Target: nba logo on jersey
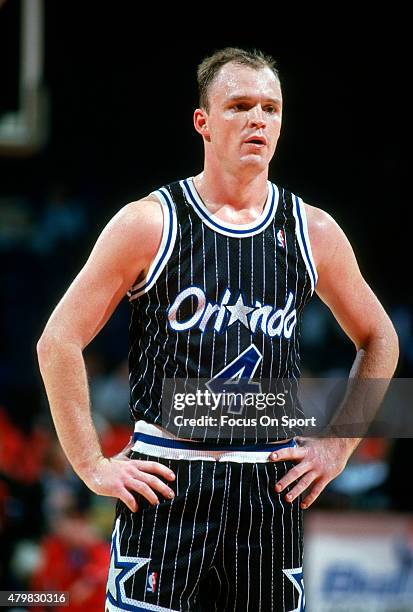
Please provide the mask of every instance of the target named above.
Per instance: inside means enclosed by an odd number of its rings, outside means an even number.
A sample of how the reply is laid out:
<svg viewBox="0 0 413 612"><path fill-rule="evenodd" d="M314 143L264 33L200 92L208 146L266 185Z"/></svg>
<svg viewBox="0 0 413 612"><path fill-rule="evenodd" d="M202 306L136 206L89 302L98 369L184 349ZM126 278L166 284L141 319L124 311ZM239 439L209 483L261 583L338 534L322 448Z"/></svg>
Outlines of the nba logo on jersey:
<svg viewBox="0 0 413 612"><path fill-rule="evenodd" d="M285 248L285 238L283 229L279 229L277 233L277 242L280 247Z"/></svg>
<svg viewBox="0 0 413 612"><path fill-rule="evenodd" d="M147 580L147 584L146 591L149 592L155 593L157 584L157 572L153 572L148 575Z"/></svg>

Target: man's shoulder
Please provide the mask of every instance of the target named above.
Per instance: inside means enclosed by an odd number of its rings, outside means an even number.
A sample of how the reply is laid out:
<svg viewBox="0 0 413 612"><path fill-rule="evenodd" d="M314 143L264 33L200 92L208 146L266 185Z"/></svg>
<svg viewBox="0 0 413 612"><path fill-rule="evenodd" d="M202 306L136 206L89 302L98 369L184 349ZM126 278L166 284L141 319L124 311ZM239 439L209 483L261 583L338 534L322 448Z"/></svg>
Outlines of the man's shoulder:
<svg viewBox="0 0 413 612"><path fill-rule="evenodd" d="M150 194L144 197L126 204L116 212L104 229L101 235L106 245L114 245L120 257L126 257L132 261L136 256L148 262L154 257L161 241L163 226L163 216L161 204L156 195Z"/></svg>
<svg viewBox="0 0 413 612"><path fill-rule="evenodd" d="M323 232L327 231L336 223L331 215L326 211L320 208L310 204L303 202L305 209L307 220L309 227L311 226L314 231L318 231Z"/></svg>
<svg viewBox="0 0 413 612"><path fill-rule="evenodd" d="M320 264L327 255L332 252L337 240L338 235L342 230L332 216L326 211L318 207L305 203L304 204L307 220L308 230L311 246L316 267Z"/></svg>
<svg viewBox="0 0 413 612"><path fill-rule="evenodd" d="M123 206L117 213L120 217L129 217L133 219L137 218L141 219L143 214L146 218L146 216L150 219L155 219L162 218L162 211L160 199L156 194L152 193L136 200L131 201Z"/></svg>
<svg viewBox="0 0 413 612"><path fill-rule="evenodd" d="M137 200L132 201L126 204L116 213L112 219L112 223L122 225L127 232L134 233L138 231L141 233L158 233L162 232L163 220L162 206L160 200L152 193Z"/></svg>

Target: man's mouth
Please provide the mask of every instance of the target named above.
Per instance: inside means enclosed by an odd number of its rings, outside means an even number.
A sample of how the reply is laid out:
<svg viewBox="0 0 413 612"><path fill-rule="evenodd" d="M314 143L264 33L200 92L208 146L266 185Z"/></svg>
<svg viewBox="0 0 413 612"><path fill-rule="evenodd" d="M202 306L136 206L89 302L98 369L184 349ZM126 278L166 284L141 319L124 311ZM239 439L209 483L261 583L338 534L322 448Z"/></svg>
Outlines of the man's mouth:
<svg viewBox="0 0 413 612"><path fill-rule="evenodd" d="M266 140L264 137L256 136L252 136L245 141L246 144L249 144L254 145L258 147L262 147L266 145Z"/></svg>

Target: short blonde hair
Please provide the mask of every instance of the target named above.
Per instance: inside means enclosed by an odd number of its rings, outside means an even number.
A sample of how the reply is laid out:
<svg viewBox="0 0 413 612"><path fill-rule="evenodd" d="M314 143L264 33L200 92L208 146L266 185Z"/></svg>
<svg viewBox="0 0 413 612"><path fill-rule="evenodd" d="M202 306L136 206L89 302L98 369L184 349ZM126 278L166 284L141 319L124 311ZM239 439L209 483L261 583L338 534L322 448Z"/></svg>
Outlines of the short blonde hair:
<svg viewBox="0 0 413 612"><path fill-rule="evenodd" d="M199 94L199 106L208 112L209 108L209 102L208 95L211 84L221 68L227 63L232 62L241 65L249 66L257 70L267 67L271 69L275 76L280 81L276 60L270 55L265 54L261 51L256 49L248 50L235 47L226 47L226 48L216 51L212 55L205 58L199 65L197 71L197 78Z"/></svg>

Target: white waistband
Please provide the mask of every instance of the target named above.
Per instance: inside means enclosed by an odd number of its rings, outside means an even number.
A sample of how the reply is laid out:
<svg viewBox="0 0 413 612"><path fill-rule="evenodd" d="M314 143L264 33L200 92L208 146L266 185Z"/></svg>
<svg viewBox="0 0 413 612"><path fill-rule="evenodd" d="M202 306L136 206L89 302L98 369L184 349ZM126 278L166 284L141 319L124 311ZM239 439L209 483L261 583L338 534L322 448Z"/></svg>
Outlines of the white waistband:
<svg viewBox="0 0 413 612"><path fill-rule="evenodd" d="M249 450L233 450L224 449L220 450L175 448L137 440L131 450L144 454L167 459L199 460L224 462L229 461L240 463L257 463L269 461L269 456L277 445L290 443L291 439L278 440L273 443L268 443L268 449L255 451ZM177 438L159 426L140 420L135 423L135 433L140 433L161 439L166 439L185 442L192 442L194 441L182 438Z"/></svg>

